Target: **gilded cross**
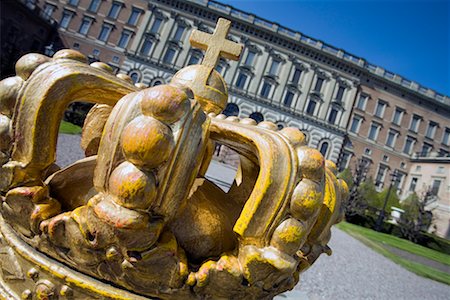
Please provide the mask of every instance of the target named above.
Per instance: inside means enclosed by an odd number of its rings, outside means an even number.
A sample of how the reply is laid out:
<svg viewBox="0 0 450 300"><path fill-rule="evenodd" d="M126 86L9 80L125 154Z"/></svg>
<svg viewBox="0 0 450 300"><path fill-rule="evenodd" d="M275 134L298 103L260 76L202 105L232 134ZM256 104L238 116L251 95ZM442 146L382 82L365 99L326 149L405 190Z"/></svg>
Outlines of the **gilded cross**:
<svg viewBox="0 0 450 300"><path fill-rule="evenodd" d="M238 60L242 51L243 47L242 45L226 39L228 33L231 25L231 21L219 17L218 22L213 34L202 32L194 29L190 37L190 42L193 47L202 49L206 52L202 64L203 65L214 68L221 56L228 59L234 60Z"/></svg>

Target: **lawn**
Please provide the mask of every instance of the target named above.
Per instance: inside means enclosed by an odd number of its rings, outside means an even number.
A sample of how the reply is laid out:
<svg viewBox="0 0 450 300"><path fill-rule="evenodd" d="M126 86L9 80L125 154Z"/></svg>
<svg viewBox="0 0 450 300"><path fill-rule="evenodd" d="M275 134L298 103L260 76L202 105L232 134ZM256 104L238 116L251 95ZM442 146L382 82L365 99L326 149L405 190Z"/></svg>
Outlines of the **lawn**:
<svg viewBox="0 0 450 300"><path fill-rule="evenodd" d="M78 126L66 121L62 121L60 125L59 132L59 133L72 134L81 134L82 130L82 128Z"/></svg>
<svg viewBox="0 0 450 300"><path fill-rule="evenodd" d="M396 263L421 276L442 282L450 285L450 274L440 271L430 267L401 257L391 252L385 247L382 245L388 245L411 253L420 256L436 261L442 264L450 266L450 255L445 254L413 243L409 241L393 236L386 234L377 232L373 230L348 223L342 222L336 226L358 239L373 249Z"/></svg>

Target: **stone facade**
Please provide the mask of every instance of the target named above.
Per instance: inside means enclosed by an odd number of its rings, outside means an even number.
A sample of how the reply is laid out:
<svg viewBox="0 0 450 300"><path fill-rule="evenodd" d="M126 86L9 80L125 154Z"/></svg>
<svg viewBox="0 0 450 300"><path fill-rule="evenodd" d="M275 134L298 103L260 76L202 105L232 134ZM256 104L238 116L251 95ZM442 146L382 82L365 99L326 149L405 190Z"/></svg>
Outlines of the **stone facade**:
<svg viewBox="0 0 450 300"><path fill-rule="evenodd" d="M202 58L202 52L191 48L188 41L189 35L194 28L211 32L218 17L224 17L232 21L232 28L228 38L246 45L240 61L221 61L217 69L229 84L230 104L224 112L229 115L272 121L281 126L295 126L304 131L308 138L310 146L318 148L327 158L339 163L341 169L354 166L354 160L363 157L370 165L368 176L373 177L379 189L385 188L390 182L389 174L396 170L402 176L398 188L403 189L410 169L410 159L414 153L436 151L446 156L450 151L450 98L370 63L361 58L296 31L212 0L150 0L146 1L96 0L39 0L37 4L59 22L59 32L64 41L64 46L79 50L92 58L106 62L121 72L129 74L133 79L152 86L167 83L176 71L185 65L199 63ZM127 39L125 34L131 34Z"/></svg>
<svg viewBox="0 0 450 300"><path fill-rule="evenodd" d="M450 157L443 157L433 151L430 155L423 157L416 157L411 160L411 164L402 198L404 199L414 192L418 195L420 199L425 199L427 203L426 209L432 211L433 215L433 219L431 231L442 237L450 239Z"/></svg>

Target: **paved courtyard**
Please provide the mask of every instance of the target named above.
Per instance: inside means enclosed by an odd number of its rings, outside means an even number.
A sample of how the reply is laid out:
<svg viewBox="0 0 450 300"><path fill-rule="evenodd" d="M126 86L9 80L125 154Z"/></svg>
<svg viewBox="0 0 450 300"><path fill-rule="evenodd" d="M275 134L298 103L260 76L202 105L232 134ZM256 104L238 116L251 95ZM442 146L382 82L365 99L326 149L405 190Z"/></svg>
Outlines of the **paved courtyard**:
<svg viewBox="0 0 450 300"><path fill-rule="evenodd" d="M315 264L301 276L300 282L294 290L277 297L276 300L291 299L308 299L312 300L321 299L422 299L430 300L435 299L450 299L450 286L424 278L418 276L397 265L369 248L357 240L338 229L334 229L330 245L333 250L333 255L329 257L325 255L321 256ZM63 166L83 157L83 153L79 146L80 137L75 135L66 135L60 134L58 144L58 153L57 161L59 165ZM226 188L227 182L233 175L233 170L221 168L220 164L214 163L208 173L208 178L218 177L221 187Z"/></svg>

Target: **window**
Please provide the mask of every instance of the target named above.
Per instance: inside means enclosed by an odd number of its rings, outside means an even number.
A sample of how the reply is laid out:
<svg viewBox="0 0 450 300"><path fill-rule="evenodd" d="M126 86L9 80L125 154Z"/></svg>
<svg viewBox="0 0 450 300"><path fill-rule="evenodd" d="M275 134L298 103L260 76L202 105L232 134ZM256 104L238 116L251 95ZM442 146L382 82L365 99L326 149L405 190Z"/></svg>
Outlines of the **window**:
<svg viewBox="0 0 450 300"><path fill-rule="evenodd" d="M408 136L405 141L403 152L406 154L410 155L412 151L415 141L415 139L411 137Z"/></svg>
<svg viewBox="0 0 450 300"><path fill-rule="evenodd" d="M153 44L153 42L151 38L147 36L143 43L141 49L141 54L146 55L150 55L150 52L152 48Z"/></svg>
<svg viewBox="0 0 450 300"><path fill-rule="evenodd" d="M238 76L236 82L236 87L240 89L244 89L245 87L248 76L241 72Z"/></svg>
<svg viewBox="0 0 450 300"><path fill-rule="evenodd" d="M314 89L315 92L321 92L322 87L323 85L324 79L320 77L317 77L317 78Z"/></svg>
<svg viewBox="0 0 450 300"><path fill-rule="evenodd" d="M133 83L137 83L139 80L139 73L135 72L130 72L132 73L129 73L130 78L132 79Z"/></svg>
<svg viewBox="0 0 450 300"><path fill-rule="evenodd" d="M186 27L182 25L178 25L173 39L176 41L181 41L183 34L186 28Z"/></svg>
<svg viewBox="0 0 450 300"><path fill-rule="evenodd" d="M428 125L428 127L426 133L426 137L432 139L433 139L435 135L436 129L438 126L438 124L432 121L430 121Z"/></svg>
<svg viewBox="0 0 450 300"><path fill-rule="evenodd" d="M153 23L150 29L150 32L153 33L158 33L161 26L163 20L160 18L156 18ZM130 17L131 19L131 16Z"/></svg>
<svg viewBox="0 0 450 300"><path fill-rule="evenodd" d="M222 74L222 72L224 69L223 65L219 63L219 64L216 65L215 69L218 73Z"/></svg>
<svg viewBox="0 0 450 300"><path fill-rule="evenodd" d="M79 49L80 48L80 44L75 42L73 45L73 49Z"/></svg>
<svg viewBox="0 0 450 300"><path fill-rule="evenodd" d="M441 184L441 180L434 179L432 185L431 190L431 194L435 196L437 196L439 193L440 186Z"/></svg>
<svg viewBox="0 0 450 300"><path fill-rule="evenodd" d="M69 0L68 3L70 5L74 5L74 6L78 5L79 0Z"/></svg>
<svg viewBox="0 0 450 300"><path fill-rule="evenodd" d="M387 171L387 166L380 164L378 170L375 180L375 184L379 187L381 188L383 186Z"/></svg>
<svg viewBox="0 0 450 300"><path fill-rule="evenodd" d="M328 118L328 122L331 124L335 124L336 122L337 117L338 115L338 111L335 107L331 108Z"/></svg>
<svg viewBox="0 0 450 300"><path fill-rule="evenodd" d="M411 179L410 188L409 186L409 191L414 192L416 188L418 180L418 178L414 177Z"/></svg>
<svg viewBox="0 0 450 300"><path fill-rule="evenodd" d="M255 119L254 120L258 123L259 123L265 120L264 119L264 118L262 114L258 112L252 112L254 113L250 114L249 118Z"/></svg>
<svg viewBox="0 0 450 300"><path fill-rule="evenodd" d="M283 104L286 107L291 107L294 96L294 93L290 91L287 91L284 99Z"/></svg>
<svg viewBox="0 0 450 300"><path fill-rule="evenodd" d="M368 97L367 95L363 94L361 94L357 102L357 108L361 110L365 110Z"/></svg>
<svg viewBox="0 0 450 300"><path fill-rule="evenodd" d="M371 156L372 152L373 151L369 148L365 148L364 150L364 154L370 156Z"/></svg>
<svg viewBox="0 0 450 300"><path fill-rule="evenodd" d="M292 79L292 83L297 84L300 82L301 74L302 74L302 70L300 68L296 67L294 71Z"/></svg>
<svg viewBox="0 0 450 300"><path fill-rule="evenodd" d="M385 162L389 162L389 156L384 154L382 158L383 161Z"/></svg>
<svg viewBox="0 0 450 300"><path fill-rule="evenodd" d="M112 26L108 24L103 24L99 35L98 38L98 40L105 42L107 42L108 39L111 31L112 30Z"/></svg>
<svg viewBox="0 0 450 300"><path fill-rule="evenodd" d="M381 127L379 124L373 123L372 123L370 128L369 130L368 139L375 141L376 141L377 137Z"/></svg>
<svg viewBox="0 0 450 300"><path fill-rule="evenodd" d="M362 122L362 118L358 116L354 116L351 123L350 131L354 133L358 133L359 131L360 126Z"/></svg>
<svg viewBox="0 0 450 300"><path fill-rule="evenodd" d="M119 63L120 61L120 57L118 56L113 56L112 58L112 62L115 63Z"/></svg>
<svg viewBox="0 0 450 300"><path fill-rule="evenodd" d="M266 81L265 81L262 86L261 90L260 95L261 96L265 98L268 98L269 97L272 86L271 84Z"/></svg>
<svg viewBox="0 0 450 300"><path fill-rule="evenodd" d="M410 126L410 130L417 133L418 131L419 126L421 118L421 117L417 115L413 115Z"/></svg>
<svg viewBox="0 0 450 300"><path fill-rule="evenodd" d="M442 142L442 144L446 145L450 145L450 128L445 128L443 135Z"/></svg>
<svg viewBox="0 0 450 300"><path fill-rule="evenodd" d="M88 11L95 12L97 12L99 8L101 1L102 0L92 0L88 8Z"/></svg>
<svg viewBox="0 0 450 300"><path fill-rule="evenodd" d="M273 75L274 76L278 74L278 70L280 65L280 61L276 60L273 60L269 70L269 75Z"/></svg>
<svg viewBox="0 0 450 300"><path fill-rule="evenodd" d="M226 107L222 113L227 116L238 116L239 114L239 109L238 105L237 105L233 103L228 103Z"/></svg>
<svg viewBox="0 0 450 300"><path fill-rule="evenodd" d="M68 11L64 11L60 22L60 27L66 29L68 27L71 20L73 16L73 13Z"/></svg>
<svg viewBox="0 0 450 300"><path fill-rule="evenodd" d="M395 145L398 133L392 130L389 130L386 142L386 146L390 147L391 148L395 148Z"/></svg>
<svg viewBox="0 0 450 300"><path fill-rule="evenodd" d="M400 125L401 123L404 112L405 111L399 108L396 108L393 116L392 123L397 124L395 125Z"/></svg>
<svg viewBox="0 0 450 300"><path fill-rule="evenodd" d="M124 30L121 35L121 36L119 40L118 47L122 48L126 48L130 39L130 38L132 34L130 31L126 30Z"/></svg>
<svg viewBox="0 0 450 300"><path fill-rule="evenodd" d="M383 118L385 110L385 109L387 105L384 101L379 100L377 104L375 112L375 116L380 117L378 118Z"/></svg>
<svg viewBox="0 0 450 300"><path fill-rule="evenodd" d="M329 146L329 143L327 142L323 142L321 146L319 152L320 150L320 152L325 158L327 155L328 150Z"/></svg>
<svg viewBox="0 0 450 300"><path fill-rule="evenodd" d="M92 52L95 57L98 57L100 54L100 50L96 49L93 49L93 52Z"/></svg>
<svg viewBox="0 0 450 300"><path fill-rule="evenodd" d="M188 62L188 65L192 65L197 64L200 62L200 57L197 55L191 55L191 56Z"/></svg>
<svg viewBox="0 0 450 300"><path fill-rule="evenodd" d="M432 151L433 147L432 145L425 143L424 143L422 147L421 154L420 156L428 156L428 154Z"/></svg>
<svg viewBox="0 0 450 300"><path fill-rule="evenodd" d="M78 32L83 35L87 35L93 20L93 19L88 17L84 17L81 24Z"/></svg>
<svg viewBox="0 0 450 300"><path fill-rule="evenodd" d="M129 18L127 22L127 24L134 26L137 24L141 11L140 9L134 8L133 8Z"/></svg>
<svg viewBox="0 0 450 300"><path fill-rule="evenodd" d="M415 169L416 172L420 172L421 170L421 166L419 165L417 165Z"/></svg>
<svg viewBox="0 0 450 300"><path fill-rule="evenodd" d="M108 14L108 17L114 19L116 19L118 16L122 7L122 4L117 2L113 2L110 10Z"/></svg>
<svg viewBox="0 0 450 300"><path fill-rule="evenodd" d="M306 113L311 114L309 115L314 115L317 103L315 100L311 99L310 99L307 106Z"/></svg>
<svg viewBox="0 0 450 300"><path fill-rule="evenodd" d="M342 101L345 90L345 87L341 86L339 86L336 97L337 102L338 101Z"/></svg>
<svg viewBox="0 0 450 300"><path fill-rule="evenodd" d="M164 64L165 63L169 63L168 64L172 63L175 57L176 52L175 49L171 48L168 48L163 59Z"/></svg>
<svg viewBox="0 0 450 300"><path fill-rule="evenodd" d="M49 19L51 18L53 13L55 10L55 6L47 3L46 5L45 3L44 9L42 13L44 19Z"/></svg>
<svg viewBox="0 0 450 300"><path fill-rule="evenodd" d="M257 53L253 51L249 51L248 53L245 61L244 64L249 66L253 64L256 54Z"/></svg>
<svg viewBox="0 0 450 300"><path fill-rule="evenodd" d="M445 174L445 168L443 166L439 166L436 173L439 174Z"/></svg>
<svg viewBox="0 0 450 300"><path fill-rule="evenodd" d="M405 162L401 162L400 164L400 168L405 169L406 169L407 164Z"/></svg>
<svg viewBox="0 0 450 300"><path fill-rule="evenodd" d="M347 152L343 152L343 153L340 160L339 165L339 171L341 172L346 168L348 167L351 157L351 154Z"/></svg>

